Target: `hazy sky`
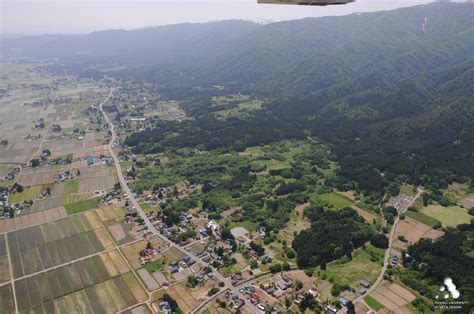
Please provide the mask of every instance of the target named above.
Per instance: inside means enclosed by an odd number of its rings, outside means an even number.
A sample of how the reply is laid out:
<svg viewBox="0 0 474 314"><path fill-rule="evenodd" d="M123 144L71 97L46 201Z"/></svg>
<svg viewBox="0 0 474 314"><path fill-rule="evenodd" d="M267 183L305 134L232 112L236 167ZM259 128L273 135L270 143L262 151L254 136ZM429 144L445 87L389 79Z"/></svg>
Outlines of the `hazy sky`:
<svg viewBox="0 0 474 314"><path fill-rule="evenodd" d="M133 29L147 26L173 24L187 22L204 22L228 19L265 20L270 20L274 21L330 15L341 15L356 12L385 10L405 6L427 3L433 1L427 0L360 0L356 3L349 4L344 6L316 7L276 5L257 5L255 0L88 0L0 0L2 34L31 34L54 33L84 33L96 30L125 28L123 29Z"/></svg>

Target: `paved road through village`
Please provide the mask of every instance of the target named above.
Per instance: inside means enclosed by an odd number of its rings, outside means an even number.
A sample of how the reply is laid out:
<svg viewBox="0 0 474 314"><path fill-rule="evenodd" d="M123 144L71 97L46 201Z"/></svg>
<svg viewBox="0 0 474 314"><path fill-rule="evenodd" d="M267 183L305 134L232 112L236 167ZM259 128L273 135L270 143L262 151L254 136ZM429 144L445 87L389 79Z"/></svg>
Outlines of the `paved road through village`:
<svg viewBox="0 0 474 314"><path fill-rule="evenodd" d="M114 125L111 121L102 106L112 97L114 90L111 90L107 97L99 106L100 110L104 117L108 125L111 132L111 138L108 145L108 149L111 156L113 158L121 186L123 190L127 195L131 204L135 208L142 219L144 220L145 224L152 233L157 236L171 247L175 247L186 255L187 255L202 265L208 265L204 262L201 259L191 252L185 251L184 248L178 245L162 235L156 227L152 224L136 199L133 193L130 189L123 175L119 159L113 149L113 146L117 138ZM231 283L230 279L224 277L217 271L213 270L214 277L220 281L224 282L226 288L238 295L243 300L248 304L250 309L254 311L254 313L258 313L257 311L235 287ZM206 300L203 304L207 303L210 300ZM202 307L199 305L198 309Z"/></svg>

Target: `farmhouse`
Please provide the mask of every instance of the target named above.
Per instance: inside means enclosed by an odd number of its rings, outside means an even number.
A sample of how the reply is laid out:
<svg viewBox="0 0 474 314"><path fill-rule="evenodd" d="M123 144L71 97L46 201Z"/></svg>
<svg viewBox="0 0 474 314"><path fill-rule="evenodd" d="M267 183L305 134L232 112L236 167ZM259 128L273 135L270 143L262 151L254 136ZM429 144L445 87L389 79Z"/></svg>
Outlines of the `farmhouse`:
<svg viewBox="0 0 474 314"><path fill-rule="evenodd" d="M210 220L212 221L209 221L207 227L211 230L214 235L219 236L220 234L220 227L214 220Z"/></svg>
<svg viewBox="0 0 474 314"><path fill-rule="evenodd" d="M369 288L370 286L370 281L366 279L362 279L360 282L360 285L366 288Z"/></svg>
<svg viewBox="0 0 474 314"><path fill-rule="evenodd" d="M306 292L306 294L314 299L318 297L319 294L316 289L312 288L310 289Z"/></svg>

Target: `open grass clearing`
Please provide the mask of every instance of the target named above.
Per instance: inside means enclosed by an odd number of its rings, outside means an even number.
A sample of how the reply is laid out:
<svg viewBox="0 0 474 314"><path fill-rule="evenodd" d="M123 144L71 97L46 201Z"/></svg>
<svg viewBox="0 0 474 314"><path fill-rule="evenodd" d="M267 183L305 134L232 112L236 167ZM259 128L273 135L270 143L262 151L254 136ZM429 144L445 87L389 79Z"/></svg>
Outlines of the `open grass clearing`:
<svg viewBox="0 0 474 314"><path fill-rule="evenodd" d="M420 212L425 215L433 218L441 222L444 227L454 227L460 224L466 223L470 222L472 217L468 214L467 210L459 206L454 206L444 207L438 204L429 204L428 206L420 209Z"/></svg>
<svg viewBox="0 0 474 314"><path fill-rule="evenodd" d="M333 206L333 209L339 210L344 208L347 207L351 207L353 203L351 200L345 197L333 192L330 193L322 194L317 197L322 200L327 202Z"/></svg>
<svg viewBox="0 0 474 314"><path fill-rule="evenodd" d="M231 229L231 230L235 228L240 227L244 228L250 232L255 232L258 228L259 225L256 223L251 221L245 220L247 221L235 222L231 222L229 225L229 229Z"/></svg>
<svg viewBox="0 0 474 314"><path fill-rule="evenodd" d="M326 270L320 270L321 276L325 275L329 278L333 278L335 282L351 286L363 279L368 279L372 282L378 276L382 267L383 258L384 254L384 250L376 248L369 244L366 249L359 249L353 252L352 260L348 260L342 259L328 264Z"/></svg>
<svg viewBox="0 0 474 314"><path fill-rule="evenodd" d="M407 196L412 197L416 196L417 192L416 188L414 188L410 186L406 185L402 185L400 188L400 193Z"/></svg>

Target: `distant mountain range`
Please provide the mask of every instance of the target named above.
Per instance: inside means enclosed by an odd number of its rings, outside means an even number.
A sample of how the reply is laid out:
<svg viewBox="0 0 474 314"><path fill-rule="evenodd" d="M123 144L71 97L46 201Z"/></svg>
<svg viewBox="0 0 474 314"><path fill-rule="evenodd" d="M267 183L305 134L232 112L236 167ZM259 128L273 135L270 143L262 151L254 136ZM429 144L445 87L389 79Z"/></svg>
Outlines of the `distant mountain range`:
<svg viewBox="0 0 474 314"><path fill-rule="evenodd" d="M274 95L276 88L288 95L298 95L316 92L349 81L357 80L359 88L373 87L407 78L420 73L458 64L472 58L474 47L474 4L462 3L435 3L428 5L381 12L356 14L338 17L311 18L265 25L242 21L229 21L200 24L183 24L148 28L130 31L120 30L101 31L85 35L53 35L29 37L5 40L2 50L3 54L20 50L24 56L61 58L66 61L100 63L116 63L137 66L134 71L126 74L166 84L180 83L199 84L243 85L261 94Z"/></svg>

